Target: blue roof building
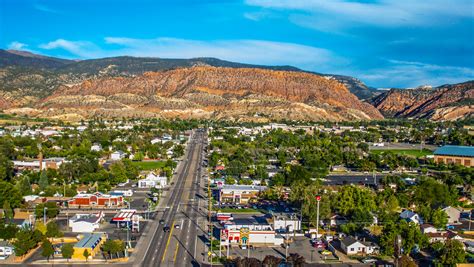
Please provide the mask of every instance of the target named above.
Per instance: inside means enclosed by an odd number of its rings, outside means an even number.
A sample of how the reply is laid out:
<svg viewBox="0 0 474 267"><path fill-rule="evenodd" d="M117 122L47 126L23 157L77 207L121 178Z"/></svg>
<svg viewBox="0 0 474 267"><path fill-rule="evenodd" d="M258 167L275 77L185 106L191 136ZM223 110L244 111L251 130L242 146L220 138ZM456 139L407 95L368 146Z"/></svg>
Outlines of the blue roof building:
<svg viewBox="0 0 474 267"><path fill-rule="evenodd" d="M457 164L466 166L470 167L474 165L474 146L458 146L448 145L439 148L434 152L435 162L439 163L450 164Z"/></svg>

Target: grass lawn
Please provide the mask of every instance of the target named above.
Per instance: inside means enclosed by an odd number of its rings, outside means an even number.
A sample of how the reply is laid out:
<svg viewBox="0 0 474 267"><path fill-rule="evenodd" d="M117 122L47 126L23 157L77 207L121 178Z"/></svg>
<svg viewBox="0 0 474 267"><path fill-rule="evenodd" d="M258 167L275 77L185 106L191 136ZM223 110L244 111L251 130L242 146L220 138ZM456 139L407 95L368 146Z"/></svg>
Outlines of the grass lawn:
<svg viewBox="0 0 474 267"><path fill-rule="evenodd" d="M152 170L161 168L165 166L165 162L163 161L132 161L132 164L137 167L141 170Z"/></svg>
<svg viewBox="0 0 474 267"><path fill-rule="evenodd" d="M426 149L424 149L421 151L418 149L405 149L401 150L395 149L388 149L384 150L380 149L380 150L375 149L370 151L372 153L379 154L389 152L400 155L404 155L416 157L423 157L428 155L432 155L434 153L430 150Z"/></svg>
<svg viewBox="0 0 474 267"><path fill-rule="evenodd" d="M219 212L228 213L260 213L261 211L257 209L249 208L236 209L232 208L223 208L219 209Z"/></svg>

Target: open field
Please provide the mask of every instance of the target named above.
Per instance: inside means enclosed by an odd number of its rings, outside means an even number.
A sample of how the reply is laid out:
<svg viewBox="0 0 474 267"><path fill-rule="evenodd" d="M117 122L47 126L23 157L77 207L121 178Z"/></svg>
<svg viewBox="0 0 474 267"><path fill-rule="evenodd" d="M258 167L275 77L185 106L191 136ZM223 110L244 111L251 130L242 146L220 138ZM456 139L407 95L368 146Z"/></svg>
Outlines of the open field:
<svg viewBox="0 0 474 267"><path fill-rule="evenodd" d="M374 149L369 152L376 154L386 153L388 152L400 155L404 155L411 156L419 158L419 157L423 157L428 155L432 155L434 153L430 150L426 149L421 150L421 151L418 149L383 149L377 150L379 149Z"/></svg>
<svg viewBox="0 0 474 267"><path fill-rule="evenodd" d="M133 161L132 164L137 167L141 170L151 170L158 169L164 167L165 163L164 161Z"/></svg>

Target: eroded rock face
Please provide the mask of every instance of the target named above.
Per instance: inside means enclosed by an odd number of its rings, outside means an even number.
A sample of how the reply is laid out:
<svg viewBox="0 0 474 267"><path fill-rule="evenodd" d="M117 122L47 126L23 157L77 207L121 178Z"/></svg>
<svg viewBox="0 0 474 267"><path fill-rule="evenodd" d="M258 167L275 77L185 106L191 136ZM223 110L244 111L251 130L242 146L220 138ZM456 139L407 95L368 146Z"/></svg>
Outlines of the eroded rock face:
<svg viewBox="0 0 474 267"><path fill-rule="evenodd" d="M435 120L455 120L473 116L474 112L474 81L470 81L464 83L442 86L432 89L427 88L409 89L393 89L382 94L372 99L371 103L386 116L390 117L409 118L429 118Z"/></svg>
<svg viewBox="0 0 474 267"><path fill-rule="evenodd" d="M145 111L160 112L181 111L192 115L194 109L201 118L204 110L206 115L213 114L219 117L232 117L253 116L257 113L263 113L273 118L318 119L341 120L366 119L382 119L382 115L371 105L360 101L357 97L350 93L345 86L334 80L329 80L317 75L299 72L241 68L230 68L199 66L195 67L159 72L149 72L133 77L117 77L88 80L74 86L62 86L42 102L41 108L45 109L52 108L96 108L100 106L108 108L137 109Z"/></svg>

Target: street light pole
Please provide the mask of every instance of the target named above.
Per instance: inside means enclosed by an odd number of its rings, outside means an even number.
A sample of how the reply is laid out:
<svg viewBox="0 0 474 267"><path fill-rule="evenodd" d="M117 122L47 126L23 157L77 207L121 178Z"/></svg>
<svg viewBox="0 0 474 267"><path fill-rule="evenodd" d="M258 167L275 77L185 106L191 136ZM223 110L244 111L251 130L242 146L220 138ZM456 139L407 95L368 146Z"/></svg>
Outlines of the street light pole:
<svg viewBox="0 0 474 267"><path fill-rule="evenodd" d="M46 224L46 210L49 208L45 207L44 206L43 213L43 222L45 226Z"/></svg>

